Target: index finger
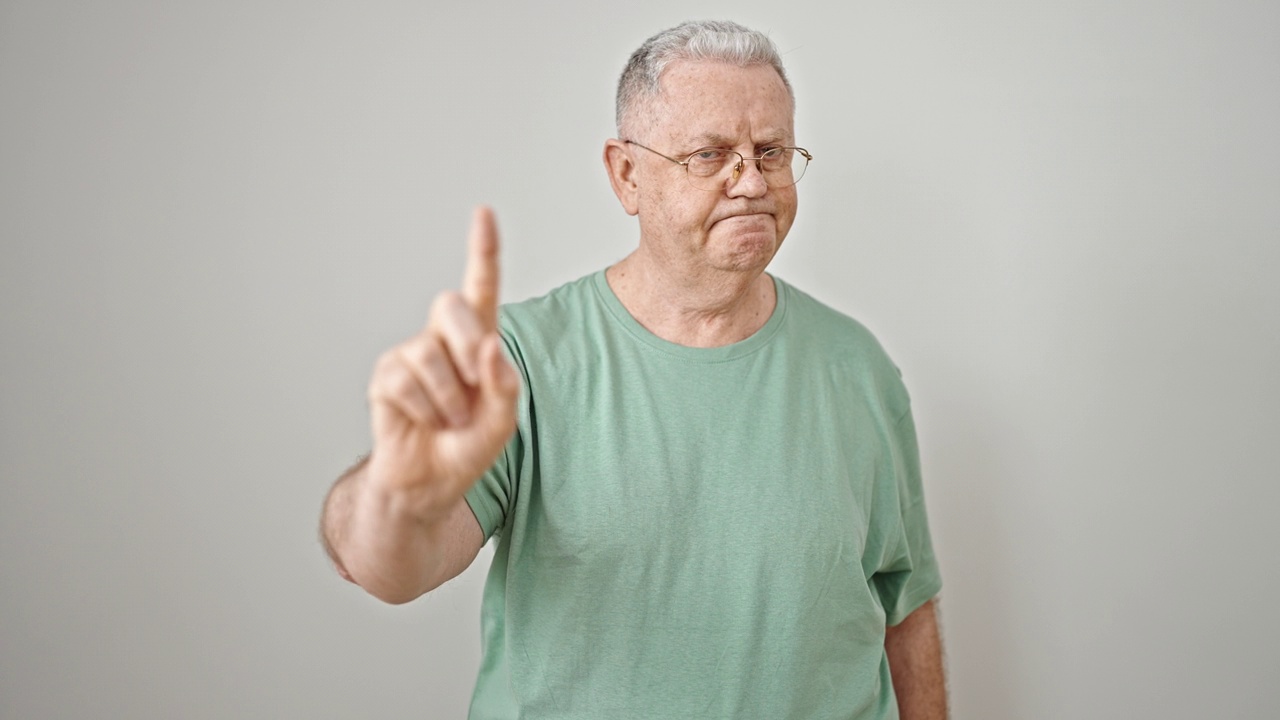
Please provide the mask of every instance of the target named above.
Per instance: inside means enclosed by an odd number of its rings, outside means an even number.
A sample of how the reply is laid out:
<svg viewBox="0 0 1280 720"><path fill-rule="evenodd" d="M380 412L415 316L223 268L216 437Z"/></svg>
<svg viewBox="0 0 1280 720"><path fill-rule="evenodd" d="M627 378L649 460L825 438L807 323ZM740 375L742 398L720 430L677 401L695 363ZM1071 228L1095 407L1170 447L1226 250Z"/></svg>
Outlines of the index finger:
<svg viewBox="0 0 1280 720"><path fill-rule="evenodd" d="M478 206L474 212L468 240L468 256L462 290L463 296L475 312L487 332L497 328L497 316L499 273L498 251L499 247L496 223L492 210L484 206Z"/></svg>

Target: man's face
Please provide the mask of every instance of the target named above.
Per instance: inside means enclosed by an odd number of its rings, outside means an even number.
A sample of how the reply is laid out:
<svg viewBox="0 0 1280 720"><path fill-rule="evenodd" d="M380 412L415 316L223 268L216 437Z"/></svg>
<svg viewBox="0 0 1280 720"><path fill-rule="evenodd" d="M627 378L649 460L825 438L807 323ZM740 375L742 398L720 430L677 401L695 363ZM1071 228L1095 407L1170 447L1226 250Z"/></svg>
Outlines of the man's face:
<svg viewBox="0 0 1280 720"><path fill-rule="evenodd" d="M769 188L754 162L746 162L737 181L730 179L717 191L698 190L689 184L684 168L635 146L630 150L637 164L638 208L643 243L669 261L694 270L762 271L779 248L795 217L797 202L796 187ZM769 65L741 67L719 62L678 61L668 66L661 79L661 92L648 108L641 108L636 140L680 161L700 148L715 147L737 151L745 157L757 157L767 146L795 146L792 100L779 74Z"/></svg>

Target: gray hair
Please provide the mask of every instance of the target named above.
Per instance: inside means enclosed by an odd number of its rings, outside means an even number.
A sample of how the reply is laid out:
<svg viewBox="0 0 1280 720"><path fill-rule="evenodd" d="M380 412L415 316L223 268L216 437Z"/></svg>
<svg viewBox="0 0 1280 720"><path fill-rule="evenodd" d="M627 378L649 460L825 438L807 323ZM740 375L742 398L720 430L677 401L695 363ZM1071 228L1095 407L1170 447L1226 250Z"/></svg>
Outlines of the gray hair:
<svg viewBox="0 0 1280 720"><path fill-rule="evenodd" d="M660 77L670 62L681 60L705 60L725 62L742 67L767 64L776 69L794 102L794 94L775 44L767 35L730 21L689 21L663 31L646 40L631 56L619 80L616 101L616 120L620 137L623 132L623 126L631 117L638 105L657 96L660 91Z"/></svg>

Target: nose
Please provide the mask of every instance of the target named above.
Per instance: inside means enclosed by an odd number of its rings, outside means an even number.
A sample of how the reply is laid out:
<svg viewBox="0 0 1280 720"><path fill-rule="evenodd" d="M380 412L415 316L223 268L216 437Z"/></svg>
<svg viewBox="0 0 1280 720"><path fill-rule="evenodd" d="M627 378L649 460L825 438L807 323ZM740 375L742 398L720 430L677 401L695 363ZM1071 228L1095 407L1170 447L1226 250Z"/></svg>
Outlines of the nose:
<svg viewBox="0 0 1280 720"><path fill-rule="evenodd" d="M740 159L734 167L726 189L729 196L762 197L769 190L761 170L761 158L745 158L739 154Z"/></svg>

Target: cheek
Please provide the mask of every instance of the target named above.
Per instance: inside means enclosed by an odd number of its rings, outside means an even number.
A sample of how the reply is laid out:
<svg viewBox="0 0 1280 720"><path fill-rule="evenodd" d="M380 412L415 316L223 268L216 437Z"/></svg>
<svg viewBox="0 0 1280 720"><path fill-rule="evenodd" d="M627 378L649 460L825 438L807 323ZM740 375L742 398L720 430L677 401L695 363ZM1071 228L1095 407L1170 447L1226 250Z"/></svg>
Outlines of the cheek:
<svg viewBox="0 0 1280 720"><path fill-rule="evenodd" d="M640 212L642 220L647 216L653 223L654 229L663 228L663 234L702 234L708 227L708 222L716 208L720 198L717 193L698 190L689 185L685 177L681 176L672 178L655 178L642 185L640 192Z"/></svg>
<svg viewBox="0 0 1280 720"><path fill-rule="evenodd" d="M704 226L716 205L714 194L674 187L661 200L664 215L674 226L694 228Z"/></svg>
<svg viewBox="0 0 1280 720"><path fill-rule="evenodd" d="M793 190L790 194L780 199L779 205L778 220L779 230L784 232L790 227L794 220L798 205L796 195Z"/></svg>
<svg viewBox="0 0 1280 720"><path fill-rule="evenodd" d="M640 209L641 230L653 238L665 238L669 239L698 237L705 233L706 220L709 210L699 211L699 205L678 187L666 187L658 188L650 186L643 194Z"/></svg>

